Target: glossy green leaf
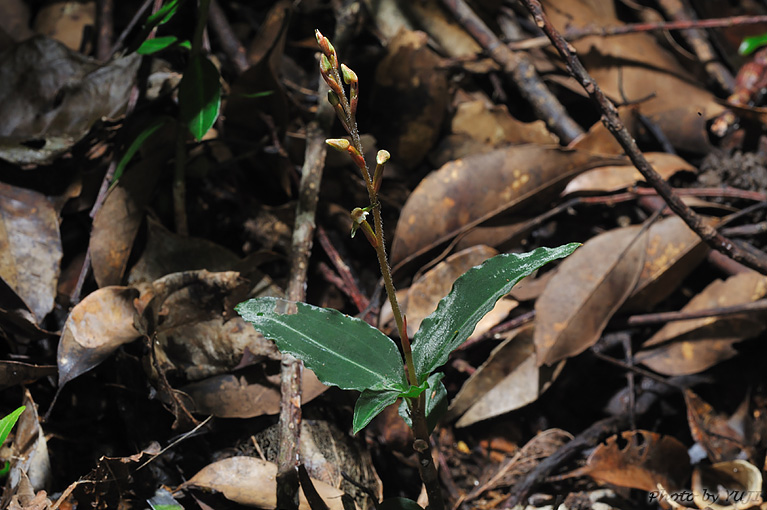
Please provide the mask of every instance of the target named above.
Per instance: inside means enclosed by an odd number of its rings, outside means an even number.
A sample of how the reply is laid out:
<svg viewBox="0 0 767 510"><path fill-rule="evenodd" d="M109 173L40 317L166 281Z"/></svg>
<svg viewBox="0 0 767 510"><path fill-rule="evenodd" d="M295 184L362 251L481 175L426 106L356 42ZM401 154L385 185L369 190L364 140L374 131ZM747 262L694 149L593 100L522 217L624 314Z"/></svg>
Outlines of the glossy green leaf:
<svg viewBox="0 0 767 510"><path fill-rule="evenodd" d="M213 125L218 116L221 102L221 95L220 76L217 68L207 57L199 55L191 59L186 71L183 76L179 86L179 103L181 120L187 127L196 140L200 140Z"/></svg>
<svg viewBox="0 0 767 510"><path fill-rule="evenodd" d="M353 433L355 434L369 424L372 419L383 411L387 407L395 402L399 396L399 390L381 390L377 391L371 390L366 390L362 392L355 405L353 419Z"/></svg>
<svg viewBox="0 0 767 510"><path fill-rule="evenodd" d="M748 55L752 53L761 47L767 45L767 33L759 35L744 38L740 45L737 52L741 55Z"/></svg>
<svg viewBox="0 0 767 510"><path fill-rule="evenodd" d="M521 254L501 254L486 261L479 266L473 268L457 279L450 293L441 300L436 310L423 320L420 328L414 336L412 349L415 367L419 383L424 380L437 368L447 362L449 354L459 346L470 336L480 319L491 310L499 299L508 293L517 282L548 262L567 256L580 246L577 242L555 248L538 248L532 252Z"/></svg>
<svg viewBox="0 0 767 510"><path fill-rule="evenodd" d="M422 393L428 389L428 382L425 382L418 386L411 385L407 390L402 392L398 396L402 398L413 398L418 397Z"/></svg>
<svg viewBox="0 0 767 510"><path fill-rule="evenodd" d="M176 44L179 39L175 36L163 36L145 40L136 51L139 55L150 55L156 53Z"/></svg>
<svg viewBox="0 0 767 510"><path fill-rule="evenodd" d="M0 446L4 443L11 431L14 426L25 409L25 406L21 406L0 420Z"/></svg>
<svg viewBox="0 0 767 510"><path fill-rule="evenodd" d="M448 408L447 401L447 393L446 389L441 381L444 376L440 371L431 375L424 384L428 387L425 399L426 405L426 415L427 425L429 433L433 431L440 418L446 414ZM410 414L410 409L407 401L403 399L398 411L403 420L412 428L412 422Z"/></svg>
<svg viewBox="0 0 767 510"><path fill-rule="evenodd" d="M277 346L282 352L291 354L305 363L324 384L337 386L343 389L366 390L396 390L397 395L407 388L402 358L397 346L390 338L363 321L343 314L335 310L269 297L248 300L236 306L236 311L266 337L274 340ZM294 314L288 313L292 306L296 306Z"/></svg>
<svg viewBox="0 0 767 510"><path fill-rule="evenodd" d="M388 498L384 500L376 506L376 510L424 510L421 506L411 499L399 497L395 497L393 498Z"/></svg>

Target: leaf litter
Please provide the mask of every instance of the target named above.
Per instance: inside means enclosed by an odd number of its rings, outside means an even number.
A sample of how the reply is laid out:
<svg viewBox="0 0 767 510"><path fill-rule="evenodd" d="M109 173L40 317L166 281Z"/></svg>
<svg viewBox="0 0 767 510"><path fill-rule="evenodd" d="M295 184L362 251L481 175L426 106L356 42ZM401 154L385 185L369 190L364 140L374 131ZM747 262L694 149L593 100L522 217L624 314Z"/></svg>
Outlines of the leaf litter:
<svg viewBox="0 0 767 510"><path fill-rule="evenodd" d="M295 206L302 198L299 173L319 103L313 31L350 23L319 4L279 2L265 7L232 0L220 3L209 24L211 52L194 58L207 86L198 88L187 77L179 106L178 85L190 56L179 44L140 58L132 34L145 31L146 12L133 30L125 24L140 10L139 2L118 2L106 45L92 28L109 28L92 2L60 8L5 1L0 50L0 112L0 330L5 341L0 366L3 414L28 406L0 455L11 471L0 506L24 509L87 505L143 507L160 493L187 508L222 507L233 502L275 508L276 436L264 444L265 430L275 430L280 408L280 355L276 345L238 318L233 306L247 298L285 298ZM360 126L368 151L383 147L392 153L381 187L381 209L411 338L460 274L499 252L521 253L542 246L583 243L570 257L524 281L475 327L469 343L446 358L444 384L451 407L434 432L445 496L455 508L499 508L533 486L543 502L592 500L601 484L635 489L613 500L615 508L631 508L657 490L692 494L698 508L744 508L703 500L706 491L759 491L767 434L764 374L764 277L718 255L676 215L670 216L600 122L598 114L550 48L525 51L547 86L586 133L562 148L488 46L435 0L366 2L366 17L355 18L356 36L338 39L338 50L361 78ZM601 88L620 105L621 117L658 172L734 244L757 253L764 251L764 211L754 204L765 201L763 101L740 76L734 80L736 95L712 84L728 81L704 77L712 66L694 60L674 32L635 32L619 37L595 35L570 41ZM302 400L306 417L301 440L334 430L322 454L331 481L311 472L327 505L342 505L338 472L359 467L351 477L379 497L417 499L421 489L409 440L385 412L355 438L349 433L354 399L326 387L305 369ZM345 163L331 158L321 186L318 222L327 232L334 255L315 244L305 283L309 303L356 315L355 294L372 305L355 319L355 335L378 323L391 334L378 296L375 257L366 242L349 238L348 211L365 203L366 192ZM545 8L556 28L619 27L648 15L605 0L567 2L546 0ZM739 41L759 28L735 25L706 32L719 43L717 55L730 70L764 71L760 57L737 57ZM504 41L536 37L522 11L488 3L480 14ZM192 39L197 7L187 1L158 30L158 35ZM765 14L756 6L695 3L698 17ZM373 350L363 355L372 366L386 365L400 385L400 359ZM184 109L197 98L216 98L222 92L201 118ZM131 142L161 117L164 125L132 149ZM175 205L180 201L188 217L188 232L178 228ZM195 140L178 129L178 119L196 122ZM344 442L353 445L343 467L336 453ZM185 199L174 173L185 162ZM309 469L317 453L303 445L303 460ZM370 497L356 495L357 508L371 508ZM692 465L689 450L712 466ZM324 137L337 136L339 126L325 127Z"/></svg>

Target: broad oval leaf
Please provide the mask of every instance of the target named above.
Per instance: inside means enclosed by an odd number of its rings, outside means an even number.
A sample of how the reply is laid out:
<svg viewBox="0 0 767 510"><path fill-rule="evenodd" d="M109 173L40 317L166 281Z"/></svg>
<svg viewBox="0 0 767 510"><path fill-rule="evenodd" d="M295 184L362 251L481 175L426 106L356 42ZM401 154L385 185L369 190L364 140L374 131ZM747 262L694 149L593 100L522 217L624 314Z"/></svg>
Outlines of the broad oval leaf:
<svg viewBox="0 0 767 510"><path fill-rule="evenodd" d="M218 116L221 102L221 91L219 71L211 61L204 56L198 55L190 61L189 65L179 85L179 100L181 121L186 125L196 140L201 140L214 123Z"/></svg>
<svg viewBox="0 0 767 510"><path fill-rule="evenodd" d="M387 407L395 402L399 396L399 390L382 390L378 391L370 390L364 390L355 404L353 420L353 433L356 434L371 422L370 421L383 411Z"/></svg>
<svg viewBox="0 0 767 510"><path fill-rule="evenodd" d="M646 249L647 230L637 225L606 232L591 239L575 254L562 263L535 304L536 320L534 335L538 365L552 365L560 360L579 354L591 346L598 340L608 321L631 293L643 268Z"/></svg>
<svg viewBox="0 0 767 510"><path fill-rule="evenodd" d="M385 335L365 322L333 310L271 297L251 299L236 306L236 311L266 337L273 339L282 353L288 353L303 361L318 377L325 384L358 391L388 389L402 391L407 387L402 357L395 343Z"/></svg>
<svg viewBox="0 0 767 510"><path fill-rule="evenodd" d="M573 252L580 245L576 242L555 248L540 247L531 252L522 254L502 254L488 260L481 265L471 269L457 279L450 293L440 301L436 311L424 319L420 328L414 336L413 354L415 367L419 383L423 382L437 368L447 362L449 354L468 338L481 318L492 309L497 301L509 292L517 282L548 262L565 257Z"/></svg>

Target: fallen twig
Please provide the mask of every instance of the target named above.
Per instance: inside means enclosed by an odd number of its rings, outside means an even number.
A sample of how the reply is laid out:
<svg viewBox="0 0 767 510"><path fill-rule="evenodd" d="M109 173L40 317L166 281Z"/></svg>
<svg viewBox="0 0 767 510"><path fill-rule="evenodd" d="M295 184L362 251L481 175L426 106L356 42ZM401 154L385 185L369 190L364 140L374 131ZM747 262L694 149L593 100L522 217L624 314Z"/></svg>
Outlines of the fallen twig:
<svg viewBox="0 0 767 510"><path fill-rule="evenodd" d="M597 105L602 115L602 121L624 150L633 164L646 180L658 193L668 205L697 235L714 249L721 252L763 274L767 274L767 256L761 252L756 253L745 250L719 233L686 205L670 186L651 166L622 122L615 106L605 95L596 82L588 73L565 39L553 26L544 13L538 0L523 0L523 3L531 13L536 23L548 36L565 62L569 73L576 78Z"/></svg>

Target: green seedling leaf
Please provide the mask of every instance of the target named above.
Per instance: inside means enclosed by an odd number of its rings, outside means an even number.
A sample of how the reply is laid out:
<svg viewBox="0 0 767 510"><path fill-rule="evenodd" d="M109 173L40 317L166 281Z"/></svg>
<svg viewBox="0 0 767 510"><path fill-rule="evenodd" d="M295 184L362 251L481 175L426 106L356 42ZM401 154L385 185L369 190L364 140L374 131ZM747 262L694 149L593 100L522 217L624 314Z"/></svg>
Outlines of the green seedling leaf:
<svg viewBox="0 0 767 510"><path fill-rule="evenodd" d="M206 56L198 55L191 60L184 74L179 86L179 101L181 122L186 125L193 136L199 141L213 125L218 116L221 102L221 95L220 76L217 68Z"/></svg>
<svg viewBox="0 0 767 510"><path fill-rule="evenodd" d="M158 52L175 45L189 49L192 47L189 41L181 41L180 43L176 36L164 36L146 40L145 40L137 50L137 53L141 55L150 55Z"/></svg>
<svg viewBox="0 0 767 510"><path fill-rule="evenodd" d="M408 390L399 394L398 397L407 398L413 398L417 397L422 393L428 389L428 382L423 382L420 386L416 386L412 385L408 388Z"/></svg>
<svg viewBox="0 0 767 510"><path fill-rule="evenodd" d="M741 55L748 55L752 53L761 47L767 45L767 33L765 33L760 35L752 36L744 38L740 45L737 52Z"/></svg>
<svg viewBox="0 0 767 510"><path fill-rule="evenodd" d="M13 427L16 423L23 412L27 406L21 406L0 420L0 446L4 443Z"/></svg>
<svg viewBox="0 0 767 510"><path fill-rule="evenodd" d="M446 414L448 408L447 401L447 393L446 389L441 381L444 376L442 372L432 374L424 384L428 387L428 392L425 399L426 405L426 420L429 433L433 431L440 418ZM403 399L399 407L398 412L408 426L412 428L412 422L410 414L410 409L407 401Z"/></svg>
<svg viewBox="0 0 767 510"><path fill-rule="evenodd" d="M274 90L269 90L267 91L249 93L233 94L231 97L245 98L250 99L264 97L274 94Z"/></svg>
<svg viewBox="0 0 767 510"><path fill-rule="evenodd" d="M376 510L424 510L417 502L406 498L397 497L393 498L387 498L377 505Z"/></svg>
<svg viewBox="0 0 767 510"><path fill-rule="evenodd" d="M416 372L419 382L426 380L433 371L447 362L449 354L459 346L470 336L479 320L492 309L497 301L509 292L517 282L548 262L565 257L573 252L580 244L573 243L556 248L538 248L532 252L521 254L501 254L468 271L457 279L450 293L441 300L435 312L424 319L413 340L413 355Z"/></svg>
<svg viewBox="0 0 767 510"><path fill-rule="evenodd" d="M358 399L355 406L353 420L353 433L355 434L369 424L372 419L383 411L387 407L395 402L399 396L399 390L384 390L378 391L364 390Z"/></svg>
<svg viewBox="0 0 767 510"><path fill-rule="evenodd" d="M235 309L240 315L266 337L274 340L277 346L282 352L290 354L303 361L324 384L360 391L369 390L395 390L395 396L407 388L402 358L397 346L391 339L365 322L333 310L271 297L253 299L239 304ZM294 305L296 313L289 313Z"/></svg>
<svg viewBox="0 0 767 510"><path fill-rule="evenodd" d="M165 3L154 13L147 17L145 25L146 28L151 29L155 27L166 23L174 16L178 9L182 4L184 0L170 0L169 2Z"/></svg>
<svg viewBox="0 0 767 510"><path fill-rule="evenodd" d="M111 186L114 186L118 181L122 175L127 165L146 140L159 129L165 125L171 118L164 116L156 119L143 130L139 134L131 143L118 162L112 181Z"/></svg>

